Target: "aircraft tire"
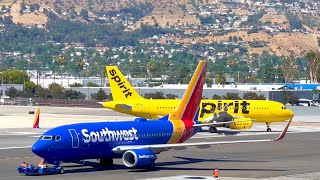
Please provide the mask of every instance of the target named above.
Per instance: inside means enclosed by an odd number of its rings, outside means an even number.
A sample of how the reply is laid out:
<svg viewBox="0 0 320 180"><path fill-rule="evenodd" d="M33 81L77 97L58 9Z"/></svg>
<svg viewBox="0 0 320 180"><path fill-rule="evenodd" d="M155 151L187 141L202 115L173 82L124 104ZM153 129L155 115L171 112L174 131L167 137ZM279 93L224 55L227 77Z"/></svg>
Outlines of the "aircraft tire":
<svg viewBox="0 0 320 180"><path fill-rule="evenodd" d="M100 165L104 167L109 167L113 165L113 159L112 158L109 158L105 159L100 159Z"/></svg>
<svg viewBox="0 0 320 180"><path fill-rule="evenodd" d="M209 130L210 133L217 133L217 128L215 127L210 127Z"/></svg>
<svg viewBox="0 0 320 180"><path fill-rule="evenodd" d="M65 173L64 172L64 170L61 166L60 173L61 174Z"/></svg>
<svg viewBox="0 0 320 180"><path fill-rule="evenodd" d="M272 131L271 128L267 128L267 132L271 132Z"/></svg>

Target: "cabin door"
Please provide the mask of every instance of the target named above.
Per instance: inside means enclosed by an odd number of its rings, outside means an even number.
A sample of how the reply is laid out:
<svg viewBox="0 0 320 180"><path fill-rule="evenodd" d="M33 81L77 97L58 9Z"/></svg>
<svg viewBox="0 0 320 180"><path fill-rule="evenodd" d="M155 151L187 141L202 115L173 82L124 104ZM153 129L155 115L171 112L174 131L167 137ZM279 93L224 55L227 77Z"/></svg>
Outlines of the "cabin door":
<svg viewBox="0 0 320 180"><path fill-rule="evenodd" d="M78 148L79 146L79 140L77 132L73 129L69 129L69 132L71 136L72 142L72 148Z"/></svg>

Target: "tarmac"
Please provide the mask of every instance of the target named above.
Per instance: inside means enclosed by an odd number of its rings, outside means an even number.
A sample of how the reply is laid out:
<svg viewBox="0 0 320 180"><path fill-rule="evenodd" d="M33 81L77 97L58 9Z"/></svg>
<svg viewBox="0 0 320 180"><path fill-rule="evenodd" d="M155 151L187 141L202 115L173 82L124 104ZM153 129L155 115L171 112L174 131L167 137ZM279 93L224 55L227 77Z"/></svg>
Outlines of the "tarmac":
<svg viewBox="0 0 320 180"><path fill-rule="evenodd" d="M153 170L130 169L125 167L122 163L121 159L116 159L113 169L105 169L101 168L96 160L86 160L85 165L73 163L64 163L65 174L32 177L20 175L17 171L17 166L23 161L36 164L40 161L40 158L33 154L30 148L35 141L45 130L59 125L80 122L115 121L120 121L126 119L134 119L134 117L114 112L106 109L41 107L40 124L41 130L31 130L34 115L27 113L30 111L35 111L35 107L22 107L0 106L0 179L113 179L152 179L156 178L161 179L212 179L213 168L218 167L220 171L220 179L224 179L228 180L261 179L265 180L270 179L320 179L319 167L320 157L320 123L316 120L320 120L320 108L312 110L313 114L302 114L309 111L299 109L298 118L294 117L294 123L290 126L289 131L284 140L277 142L271 142L244 144L217 145L202 149L191 147L181 150L170 150L159 154L155 166ZM220 129L219 134L210 134L207 132L200 132L188 141L191 142L221 141L234 140L257 139L273 138L277 137L286 123L281 123L271 124L273 132L269 133L265 132L266 128L264 124L255 124L251 130L239 131L232 131L225 129Z"/></svg>

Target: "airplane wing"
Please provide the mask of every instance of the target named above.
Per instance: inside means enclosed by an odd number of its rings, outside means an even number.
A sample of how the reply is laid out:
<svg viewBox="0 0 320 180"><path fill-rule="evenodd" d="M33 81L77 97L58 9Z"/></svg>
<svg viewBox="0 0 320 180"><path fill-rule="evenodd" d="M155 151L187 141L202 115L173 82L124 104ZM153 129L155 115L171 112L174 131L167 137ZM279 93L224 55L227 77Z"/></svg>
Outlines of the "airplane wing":
<svg viewBox="0 0 320 180"><path fill-rule="evenodd" d="M183 147L193 146L201 148L202 147L206 147L211 145L226 144L248 143L265 142L269 142L278 141L284 138L286 133L287 132L289 127L292 120L293 119L290 119L284 129L278 137L274 139L251 140L229 141L225 141L207 142L190 143L172 144L162 144L142 145L122 146L118 146L112 149L112 152L121 154L129 150L140 149L150 149L156 152L158 152L164 149L176 148Z"/></svg>

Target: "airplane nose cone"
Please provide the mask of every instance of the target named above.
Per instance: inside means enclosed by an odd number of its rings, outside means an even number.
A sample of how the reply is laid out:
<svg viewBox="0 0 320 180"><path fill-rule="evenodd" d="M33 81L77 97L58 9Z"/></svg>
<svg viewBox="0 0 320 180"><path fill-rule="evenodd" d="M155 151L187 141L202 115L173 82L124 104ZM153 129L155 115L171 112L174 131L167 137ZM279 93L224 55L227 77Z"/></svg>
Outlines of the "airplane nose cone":
<svg viewBox="0 0 320 180"><path fill-rule="evenodd" d="M288 115L289 119L293 118L294 115L293 111L292 111L288 109Z"/></svg>
<svg viewBox="0 0 320 180"><path fill-rule="evenodd" d="M32 147L32 152L37 155L41 157L45 157L44 156L46 153L47 149L45 145L44 144L37 141Z"/></svg>

